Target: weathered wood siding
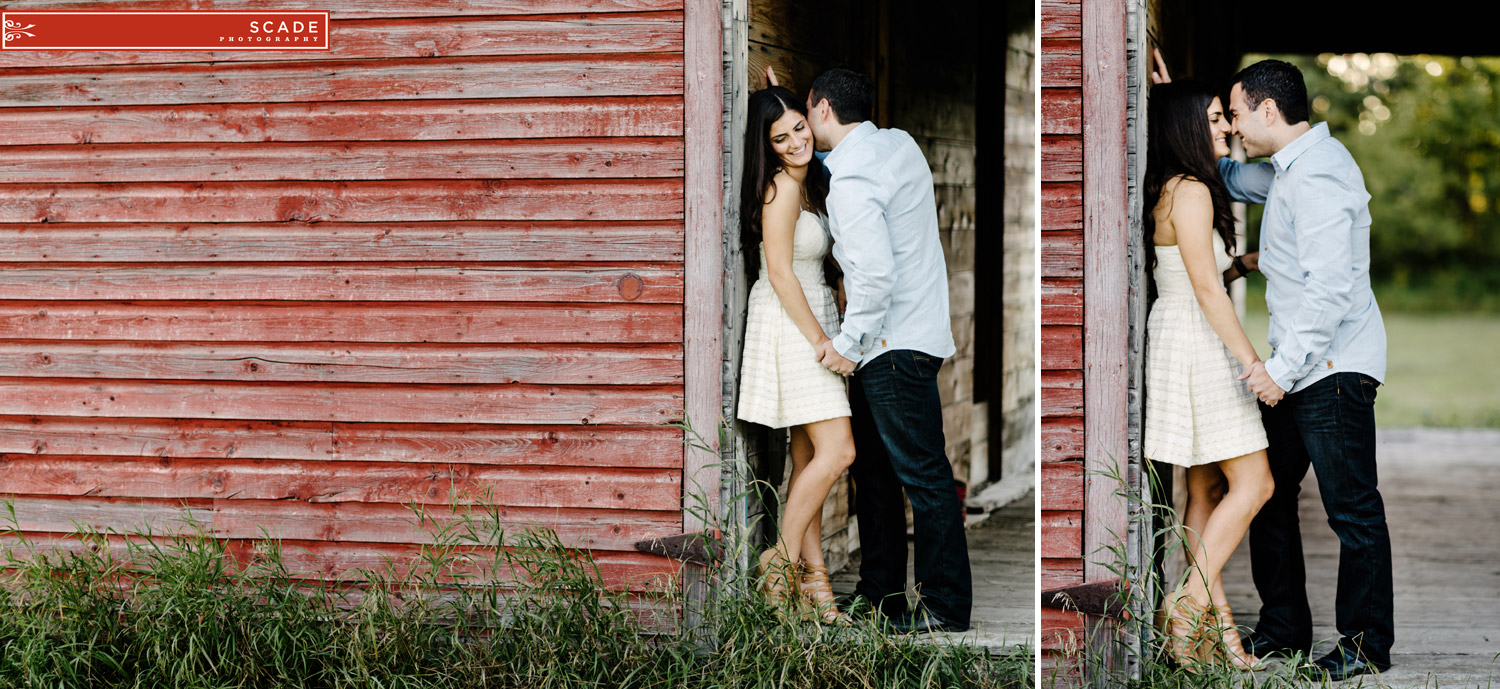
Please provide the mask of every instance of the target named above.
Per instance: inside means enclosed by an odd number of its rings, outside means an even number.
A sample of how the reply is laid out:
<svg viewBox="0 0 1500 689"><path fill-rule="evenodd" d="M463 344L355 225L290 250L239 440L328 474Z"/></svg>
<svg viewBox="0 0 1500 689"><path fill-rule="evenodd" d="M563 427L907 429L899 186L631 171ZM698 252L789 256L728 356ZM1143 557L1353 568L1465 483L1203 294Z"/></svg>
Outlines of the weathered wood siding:
<svg viewBox="0 0 1500 689"><path fill-rule="evenodd" d="M980 485L989 480L1020 475L1035 477L1037 418L1037 272L1036 159L1037 145L1036 26L1034 13L1027 10L1023 27L1012 24L1007 44L1004 147L1004 203L1002 293L994 294L994 278L976 283L976 310L978 319L999 300L1002 305L1000 413L989 410L988 419L999 419L998 428L980 426L980 419L997 401L992 397L975 406L973 464L970 474L971 485ZM1001 476L991 476L985 468L995 442L1001 443ZM975 237L993 242L993 235L980 232ZM982 208L989 210L994 204L983 205L987 194L980 196ZM992 350L982 350L978 357L993 356ZM976 328L976 339L984 335Z"/></svg>
<svg viewBox="0 0 1500 689"><path fill-rule="evenodd" d="M1127 38L1129 30L1126 4L1110 0L1045 0L1042 4L1042 152L1043 200L1042 237L1042 588L1106 581L1115 577L1114 553L1122 551L1129 526L1119 478L1131 482L1128 463L1129 217ZM1044 662L1057 663L1072 650L1091 647L1111 666L1122 660L1107 621L1092 621L1078 615L1043 607L1042 627Z"/></svg>
<svg viewBox="0 0 1500 689"><path fill-rule="evenodd" d="M239 549L266 529L298 554L294 569L340 579L388 554L403 559L428 536L411 525L409 503L480 502L487 491L509 525L550 525L570 545L596 549L610 581L637 585L673 565L633 549L634 541L683 531L683 434L660 424L683 416L687 396L684 301L704 281L685 268L685 168L685 28L683 0L476 0L444 5L403 1L336 3L329 53L139 52L4 53L0 64L0 326L0 492L13 496L22 531L49 539L83 525L128 530L192 515ZM711 109L717 111L717 13L706 31ZM27 9L155 7L154 3L26 2ZM718 159L704 162L713 177L706 231L717 231ZM705 380L709 410L719 404L715 339ZM258 3L217 1L173 5L242 10ZM710 317L694 328L717 334L718 304Z"/></svg>

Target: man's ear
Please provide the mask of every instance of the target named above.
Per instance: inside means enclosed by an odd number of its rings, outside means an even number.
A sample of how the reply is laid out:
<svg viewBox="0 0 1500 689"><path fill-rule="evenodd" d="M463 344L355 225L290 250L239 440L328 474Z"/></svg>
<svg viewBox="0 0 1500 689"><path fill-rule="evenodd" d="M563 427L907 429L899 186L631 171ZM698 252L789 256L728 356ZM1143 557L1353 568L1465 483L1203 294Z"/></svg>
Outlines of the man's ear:
<svg viewBox="0 0 1500 689"><path fill-rule="evenodd" d="M1270 126L1275 124L1279 121L1285 125L1285 118L1282 114L1279 108L1279 104L1271 98L1266 98L1262 103L1261 108L1266 116L1266 124Z"/></svg>

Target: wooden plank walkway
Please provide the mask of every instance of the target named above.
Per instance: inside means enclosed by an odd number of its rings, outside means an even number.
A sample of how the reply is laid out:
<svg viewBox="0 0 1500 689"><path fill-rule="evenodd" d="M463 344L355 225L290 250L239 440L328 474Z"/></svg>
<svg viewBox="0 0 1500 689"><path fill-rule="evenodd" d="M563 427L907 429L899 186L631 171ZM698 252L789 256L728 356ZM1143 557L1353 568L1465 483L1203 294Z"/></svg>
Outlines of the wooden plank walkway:
<svg viewBox="0 0 1500 689"><path fill-rule="evenodd" d="M1378 449L1380 484L1391 532L1394 562L1396 640L1391 670L1374 681L1366 676L1361 687L1500 687L1500 542L1500 430L1396 429L1379 432ZM1315 658L1327 652L1339 638L1333 622L1339 544L1327 521L1311 470L1303 484L1300 505L1310 600L1315 622ZM1248 545L1244 541L1225 569L1225 587L1238 623L1254 626L1260 603L1251 579ZM1356 686L1358 677L1340 686Z"/></svg>
<svg viewBox="0 0 1500 689"><path fill-rule="evenodd" d="M970 631L960 634L936 634L935 638L944 643L961 643L985 648L993 655L1014 653L1027 643L1034 649L1036 601L1035 492L1028 492L1025 496L993 511L983 518L970 515L967 529L974 588L974 602ZM832 576L835 592L840 595L852 592L858 578L858 556L854 555L848 567ZM915 555L908 554L908 584L915 578L911 566Z"/></svg>

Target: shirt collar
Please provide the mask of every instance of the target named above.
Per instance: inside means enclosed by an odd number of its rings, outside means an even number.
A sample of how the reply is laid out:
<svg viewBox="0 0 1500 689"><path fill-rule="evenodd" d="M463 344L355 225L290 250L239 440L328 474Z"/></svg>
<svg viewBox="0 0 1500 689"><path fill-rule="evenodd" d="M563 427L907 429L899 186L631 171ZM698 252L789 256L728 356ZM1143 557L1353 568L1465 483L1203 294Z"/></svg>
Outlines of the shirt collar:
<svg viewBox="0 0 1500 689"><path fill-rule="evenodd" d="M1273 164L1280 170L1286 170L1299 157L1313 146L1331 136L1326 122L1320 122L1308 131L1301 135L1271 157Z"/></svg>
<svg viewBox="0 0 1500 689"><path fill-rule="evenodd" d="M828 155L824 160L825 166L832 170L842 152L848 151L859 141L877 131L877 127L870 121L864 121L851 130Z"/></svg>

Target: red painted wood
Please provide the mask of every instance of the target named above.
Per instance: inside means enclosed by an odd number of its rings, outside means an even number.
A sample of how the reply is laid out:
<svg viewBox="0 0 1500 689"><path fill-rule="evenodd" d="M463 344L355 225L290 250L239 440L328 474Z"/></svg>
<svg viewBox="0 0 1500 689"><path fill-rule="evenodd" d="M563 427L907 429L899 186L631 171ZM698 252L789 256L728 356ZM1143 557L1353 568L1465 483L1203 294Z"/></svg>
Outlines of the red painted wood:
<svg viewBox="0 0 1500 689"><path fill-rule="evenodd" d="M0 414L31 414L49 416L91 416L416 423L595 424L660 424L682 416L682 392L676 387L481 385L397 385L163 382L159 381L100 381L65 379L9 379L0 379Z"/></svg>
<svg viewBox="0 0 1500 689"><path fill-rule="evenodd" d="M1042 326L1041 331L1041 353L1040 366L1041 370L1072 369L1082 368L1083 363L1083 328L1068 326Z"/></svg>
<svg viewBox="0 0 1500 689"><path fill-rule="evenodd" d="M1074 460L1081 460L1084 455L1084 420L1078 417L1042 418L1040 424L1042 463Z"/></svg>
<svg viewBox="0 0 1500 689"><path fill-rule="evenodd" d="M1083 543L1082 538L1084 513L1080 511L1060 511L1042 510L1041 515L1041 537L1039 550L1041 558L1070 558L1083 556Z"/></svg>
<svg viewBox="0 0 1500 689"><path fill-rule="evenodd" d="M1080 38L1082 34L1082 17L1081 0L1040 0L1041 16L1040 25L1042 38Z"/></svg>
<svg viewBox="0 0 1500 689"><path fill-rule="evenodd" d="M1041 177L1043 182L1083 182L1082 136L1073 135L1047 135L1041 137Z"/></svg>
<svg viewBox="0 0 1500 689"><path fill-rule="evenodd" d="M428 464L468 463L495 466L549 466L662 468L681 467L683 449L680 432L670 427L549 426L507 426L460 424L404 424L240 421L181 419L124 419L23 416L0 416L0 452L42 455L91 455L96 456L400 462Z"/></svg>
<svg viewBox="0 0 1500 689"><path fill-rule="evenodd" d="M1084 583L1083 579L1082 562L1080 558L1042 558L1040 562L1041 566L1041 586L1043 590L1073 586Z"/></svg>
<svg viewBox="0 0 1500 689"><path fill-rule="evenodd" d="M316 345L277 343L189 344L146 342L0 341L0 377L100 378L290 382L602 384L647 385L682 384L683 377L682 348L678 345L536 345L358 344Z"/></svg>
<svg viewBox="0 0 1500 689"><path fill-rule="evenodd" d="M309 342L380 342L515 343L534 342L655 343L682 342L681 306L662 304L498 304L394 303L362 304L267 302L100 303L0 301L0 331L10 339L150 340L189 342L258 341Z"/></svg>
<svg viewBox="0 0 1500 689"><path fill-rule="evenodd" d="M0 145L91 144L187 142L348 141L400 140L417 141L468 139L522 139L529 138L682 136L682 100L676 96L610 98L374 101L208 105L45 108L0 108Z"/></svg>
<svg viewBox="0 0 1500 689"><path fill-rule="evenodd" d="M377 503L313 503L291 500L180 500L120 498L74 498L18 496L13 499L19 531L74 532L79 525L101 531L136 532L149 524L156 534L190 531L192 520L203 526L207 535L219 538L254 539L270 538L365 543L418 544L434 542L431 524L420 526L412 507ZM601 550L634 551L634 542L680 534L680 515L677 511L593 510L496 506L497 523L511 532L543 526L555 530L565 547L588 547ZM423 511L438 527L460 521L447 506ZM476 519L487 513L476 511Z"/></svg>
<svg viewBox="0 0 1500 689"><path fill-rule="evenodd" d="M315 0L282 0L275 5L276 10L328 10L333 19L385 17L441 17L467 15L540 15L562 13L602 13L683 10L684 0L548 0L542 3L535 0L447 0L437 3L426 0L340 0L336 5L320 4ZM263 0L128 0L118 1L74 0L31 0L26 3L27 10L189 10L260 10L266 7Z"/></svg>
<svg viewBox="0 0 1500 689"><path fill-rule="evenodd" d="M1041 412L1043 416L1056 417L1082 416L1084 411L1084 395L1081 386L1071 387L1051 387L1045 379L1041 389ZM1077 371L1044 371L1042 375L1075 374Z"/></svg>
<svg viewBox="0 0 1500 689"><path fill-rule="evenodd" d="M443 505L502 504L507 506L672 510L680 504L681 472L674 468L657 469L530 467L495 468L471 464L428 464L237 459L130 459L115 457L4 454L0 456L0 482L8 493L29 495L244 500L291 500L316 503L343 502Z"/></svg>
<svg viewBox="0 0 1500 689"><path fill-rule="evenodd" d="M524 264L463 266L343 264L339 266L266 264L240 265L152 265L0 264L0 293L17 300L245 300L328 301L501 301L682 303L682 275L676 267L663 268L647 264L604 265L592 264L571 270ZM644 287L632 298L621 291L620 280L635 275Z"/></svg>
<svg viewBox="0 0 1500 689"><path fill-rule="evenodd" d="M213 62L259 62L515 55L558 54L595 54L629 52L681 52L683 38L680 12L629 15L526 17L452 17L433 20L407 18L330 21L327 27L329 51L17 51L7 54L7 67L42 67Z"/></svg>
<svg viewBox="0 0 1500 689"><path fill-rule="evenodd" d="M1045 89L1050 88L1078 88L1083 85L1082 44L1081 39L1042 39L1041 44L1040 67L1041 88Z"/></svg>
<svg viewBox="0 0 1500 689"><path fill-rule="evenodd" d="M1125 317L1129 290L1128 267L1127 87L1126 14L1125 4L1106 0L1089 0L1083 4L1084 168L1085 245L1084 262L1085 316L1084 320L1085 470L1090 477L1087 492L1087 519L1084 526L1085 578L1092 583L1118 575L1110 571L1111 552L1120 546L1128 529L1127 508L1116 483L1102 478L1107 475L1125 477L1128 458L1128 328ZM1112 649L1110 662L1124 662Z"/></svg>
<svg viewBox="0 0 1500 689"><path fill-rule="evenodd" d="M1075 88L1049 88L1040 90L1040 98L1041 116L1040 127L1042 135L1053 135L1082 134L1082 90Z"/></svg>
<svg viewBox="0 0 1500 689"><path fill-rule="evenodd" d="M682 54L647 53L582 57L570 55L469 58L429 58L386 60L340 60L313 62L178 65L172 66L66 67L0 71L0 106L77 106L263 102L307 102L312 101L483 98L523 98L664 95L682 93Z"/></svg>
<svg viewBox="0 0 1500 689"><path fill-rule="evenodd" d="M683 208L681 180L435 180L328 182L233 182L105 184L0 184L0 223L137 222L321 222L325 221L384 222L474 220L658 220L682 218Z"/></svg>
<svg viewBox="0 0 1500 689"><path fill-rule="evenodd" d="M1083 220L1082 185L1075 183L1050 183L1041 185L1041 208L1040 227L1044 234L1049 231L1068 230L1082 230Z"/></svg>
<svg viewBox="0 0 1500 689"><path fill-rule="evenodd" d="M1041 281L1041 325L1083 325L1083 288L1081 279L1051 278Z"/></svg>
<svg viewBox="0 0 1500 689"><path fill-rule="evenodd" d="M429 141L330 143L218 143L15 146L0 158L0 181L25 181L33 183L321 180L478 179L539 179L680 177L683 163L682 140L671 137L654 138L549 139L443 142Z"/></svg>
<svg viewBox="0 0 1500 689"><path fill-rule="evenodd" d="M336 543L306 540L279 541L280 558L294 579L320 579L331 582L355 582L367 580L370 573L391 574L398 580L428 571L416 546L375 543ZM636 552L596 551L590 554L604 585L636 591L654 590L680 569L679 563L664 557ZM59 553L82 553L90 551L96 541L86 541L74 535L32 532L17 534L0 534L0 548L9 548L19 556ZM469 582L512 582L520 580L516 573L507 569L490 569L495 549L465 546L454 549L456 557L450 571L470 576ZM243 567L269 553L269 542L254 540L233 540L225 543L227 553ZM112 557L121 563L132 562L130 549L126 545L127 540L143 545L149 540L169 548L169 539L110 534L102 536ZM463 564L457 557L473 558L472 564Z"/></svg>
<svg viewBox="0 0 1500 689"><path fill-rule="evenodd" d="M439 261L443 262L554 261L682 262L684 227L677 221L641 223L611 222L468 222L428 223L263 223L229 224L41 223L0 225L0 246L6 247L5 257L13 262L296 262Z"/></svg>
<svg viewBox="0 0 1500 689"><path fill-rule="evenodd" d="M1043 463L1040 467L1040 490L1041 509L1045 511L1075 511L1082 512L1085 508L1084 492L1085 480L1082 464L1077 462Z"/></svg>
<svg viewBox="0 0 1500 689"><path fill-rule="evenodd" d="M1059 278L1075 279L1083 277L1084 247L1085 243L1083 233L1079 231L1068 230L1041 233L1039 245L1041 253L1041 270L1044 281L1049 278Z"/></svg>
<svg viewBox="0 0 1500 689"><path fill-rule="evenodd" d="M1079 652L1087 649L1087 616L1080 613L1060 610L1043 606L1040 623L1043 650L1057 650L1069 653Z"/></svg>
<svg viewBox="0 0 1500 689"><path fill-rule="evenodd" d="M686 421L700 437L687 448L684 459L683 531L697 532L720 524L720 479L722 472L717 429L721 419L728 415L723 407L722 352L724 274L721 208L724 201L724 166L721 137L725 118L722 85L724 62L721 40L724 28L718 3L698 2L688 5L685 14L684 94L686 169L684 189L687 234L684 320ZM688 570L689 597L696 603L704 603L708 594L706 573L695 567Z"/></svg>

